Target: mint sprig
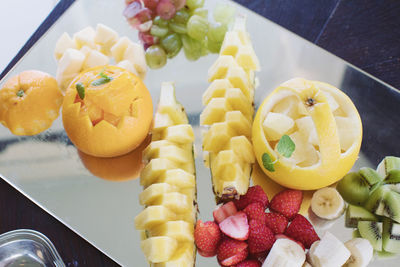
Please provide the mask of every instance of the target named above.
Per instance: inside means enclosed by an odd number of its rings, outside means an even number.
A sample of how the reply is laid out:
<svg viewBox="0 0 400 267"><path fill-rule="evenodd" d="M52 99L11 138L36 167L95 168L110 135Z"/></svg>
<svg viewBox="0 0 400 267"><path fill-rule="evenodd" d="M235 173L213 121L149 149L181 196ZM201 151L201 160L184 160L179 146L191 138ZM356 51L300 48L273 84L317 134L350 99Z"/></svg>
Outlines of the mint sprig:
<svg viewBox="0 0 400 267"><path fill-rule="evenodd" d="M113 77L107 75L102 72L100 72L98 76L102 77L96 80L91 83L92 86L97 86L102 85L109 82L113 80Z"/></svg>
<svg viewBox="0 0 400 267"><path fill-rule="evenodd" d="M279 154L289 159L295 150L295 144L291 138L287 135L283 135L279 141L277 145L277 150ZM279 160L272 161L271 157L268 153L264 153L262 156L262 161L264 168L271 172L275 172L274 164Z"/></svg>
<svg viewBox="0 0 400 267"><path fill-rule="evenodd" d="M76 89L79 96L81 100L83 100L85 96L85 89L84 85L80 82L79 81L76 85Z"/></svg>

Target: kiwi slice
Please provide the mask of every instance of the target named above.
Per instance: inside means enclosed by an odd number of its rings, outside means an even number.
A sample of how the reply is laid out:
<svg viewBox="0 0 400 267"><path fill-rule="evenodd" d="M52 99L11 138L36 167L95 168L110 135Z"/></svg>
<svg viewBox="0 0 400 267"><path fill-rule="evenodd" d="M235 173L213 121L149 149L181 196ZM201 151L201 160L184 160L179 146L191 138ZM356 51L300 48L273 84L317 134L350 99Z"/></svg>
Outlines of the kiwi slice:
<svg viewBox="0 0 400 267"><path fill-rule="evenodd" d="M395 184L400 183L400 170L396 169L393 169L388 172L387 176L384 181L387 184Z"/></svg>
<svg viewBox="0 0 400 267"><path fill-rule="evenodd" d="M359 221L358 224L358 229L362 238L369 240L373 248L378 251L382 251L382 236L383 224L382 222L368 221Z"/></svg>
<svg viewBox="0 0 400 267"><path fill-rule="evenodd" d="M400 223L400 194L394 191L388 191L384 196L382 201L383 205L383 214L380 214L391 219L399 223Z"/></svg>
<svg viewBox="0 0 400 267"><path fill-rule="evenodd" d="M376 184L382 180L382 178L374 169L366 167L364 167L359 170L359 174L363 177L370 187Z"/></svg>
<svg viewBox="0 0 400 267"><path fill-rule="evenodd" d="M392 156L388 156L384 158L385 165L385 169L387 175L390 171L395 169L400 170L400 158Z"/></svg>
<svg viewBox="0 0 400 267"><path fill-rule="evenodd" d="M385 218L383 221L383 232L382 236L383 238L382 242L383 250L388 252L395 253L400 253L400 224L396 223L389 219Z"/></svg>
<svg viewBox="0 0 400 267"><path fill-rule="evenodd" d="M352 238L361 238L361 235L358 229L357 229L353 231L352 234Z"/></svg>
<svg viewBox="0 0 400 267"><path fill-rule="evenodd" d="M364 208L362 207L352 205L348 205L348 207L346 211L345 220L345 226L349 228L356 228L358 224L359 221L378 221L378 218L373 214Z"/></svg>
<svg viewBox="0 0 400 267"><path fill-rule="evenodd" d="M365 208L371 212L376 214L379 215L384 215L384 202L383 200L386 194L391 191L389 187L386 185L382 186L380 186L373 191L365 204Z"/></svg>
<svg viewBox="0 0 400 267"><path fill-rule="evenodd" d="M341 195L345 201L351 204L360 206L364 204L364 202L368 199L369 193L369 185L365 181L359 174L354 172L350 172L341 179L338 184L336 188Z"/></svg>

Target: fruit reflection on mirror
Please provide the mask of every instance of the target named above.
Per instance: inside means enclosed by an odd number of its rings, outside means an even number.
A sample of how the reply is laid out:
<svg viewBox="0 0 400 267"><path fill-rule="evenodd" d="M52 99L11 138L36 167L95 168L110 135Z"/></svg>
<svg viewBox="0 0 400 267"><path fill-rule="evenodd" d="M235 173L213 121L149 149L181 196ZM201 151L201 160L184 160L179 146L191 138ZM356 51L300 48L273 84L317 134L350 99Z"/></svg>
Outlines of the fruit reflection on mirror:
<svg viewBox="0 0 400 267"><path fill-rule="evenodd" d="M305 190L312 190L327 186L339 180L351 169L359 153L362 137L362 127L360 117L356 108L348 96L335 87L325 83L307 80L300 78L296 78L283 83L266 98L258 110L253 124L252 141L257 160L265 173L275 181L286 187ZM284 155L279 150L279 141L284 136L289 136L294 144L294 151L290 156Z"/></svg>
<svg viewBox="0 0 400 267"><path fill-rule="evenodd" d="M0 90L0 122L10 130L14 135L35 135L49 128L58 116L61 105L62 105L63 97L56 80L48 74L40 71L30 70L21 73L13 77L6 81Z"/></svg>
<svg viewBox="0 0 400 267"><path fill-rule="evenodd" d="M259 63L246 30L244 17L237 17L232 31L227 32L218 58L210 68L208 72L208 80L211 84L203 95L202 100L205 107L200 116L200 124L208 127L203 137L203 146L204 156L209 164L212 177L213 189L217 202L239 197L247 192L252 166L255 161L253 150L251 144L251 128L254 111L253 105L254 89L254 72L259 70Z"/></svg>
<svg viewBox="0 0 400 267"><path fill-rule="evenodd" d="M80 72L96 66L100 66L113 63L120 67L125 68L144 80L147 69L144 51L141 45L133 42L127 37L119 37L118 33L106 25L101 24L97 24L96 30L89 26L75 33L72 38L65 32L61 35L56 44L54 54L57 61L57 71L56 78L60 87L64 92L70 83Z"/></svg>
<svg viewBox="0 0 400 267"><path fill-rule="evenodd" d="M152 141L143 152L143 158L146 164L140 175L140 184L144 187L144 191L140 194L139 199L141 205L145 206L144 210L135 217L135 227L142 232L141 248L151 266L194 266L196 252L194 244L194 227L197 217L196 182L194 160L194 134L183 107L175 98L175 91L173 83L167 82L162 84L160 99L154 120L154 125L152 131Z"/></svg>
<svg viewBox="0 0 400 267"><path fill-rule="evenodd" d="M113 157L122 155L131 151L141 144L148 134L151 125L153 112L152 100L149 92L139 77L124 69L114 66L99 66L87 70L83 72L72 81L65 94L62 113L64 127L68 136L78 149L89 155L100 157Z"/></svg>

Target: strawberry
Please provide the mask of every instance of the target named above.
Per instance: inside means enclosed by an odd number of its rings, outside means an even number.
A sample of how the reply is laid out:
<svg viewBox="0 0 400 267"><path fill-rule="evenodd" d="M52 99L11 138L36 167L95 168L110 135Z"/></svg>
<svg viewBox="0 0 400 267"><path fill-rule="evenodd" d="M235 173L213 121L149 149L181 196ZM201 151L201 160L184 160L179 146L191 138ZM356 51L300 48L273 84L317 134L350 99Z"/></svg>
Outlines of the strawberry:
<svg viewBox="0 0 400 267"><path fill-rule="evenodd" d="M272 198L270 206L270 209L283 215L288 219L291 220L298 212L300 208L302 202L303 194L302 196L302 191L298 190L287 189L280 192Z"/></svg>
<svg viewBox="0 0 400 267"><path fill-rule="evenodd" d="M248 240L249 252L253 254L254 254L265 251L270 249L275 241L275 238L273 232L263 223L257 220L251 220L249 224L250 233L249 234Z"/></svg>
<svg viewBox="0 0 400 267"><path fill-rule="evenodd" d="M266 226L270 228L272 230L274 234L282 234L285 230L288 224L288 221L286 217L278 213L266 213L265 216L265 220Z"/></svg>
<svg viewBox="0 0 400 267"><path fill-rule="evenodd" d="M198 220L196 224L195 230L194 233L195 243L198 249L202 251L204 255L209 255L214 253L214 255L222 236L221 232L218 226L215 222L211 221L204 222L204 223L200 220Z"/></svg>
<svg viewBox="0 0 400 267"><path fill-rule="evenodd" d="M220 230L226 235L234 239L241 240L245 240L248 238L249 234L249 227L246 213L242 212L239 212L234 215L229 217L222 221L219 225Z"/></svg>
<svg viewBox="0 0 400 267"><path fill-rule="evenodd" d="M266 218L265 209L263 205L259 202L255 202L250 204L245 208L243 209L243 213L244 212L247 214L249 222L251 220L258 220L261 222L265 222Z"/></svg>
<svg viewBox="0 0 400 267"><path fill-rule="evenodd" d="M231 201L221 205L217 206L217 208L213 211L213 215L214 219L218 224L228 217L233 215L237 213L237 209L235 205L232 201Z"/></svg>
<svg viewBox="0 0 400 267"><path fill-rule="evenodd" d="M236 267L261 267L261 263L257 260L246 260L244 261L243 261L236 265Z"/></svg>
<svg viewBox="0 0 400 267"><path fill-rule="evenodd" d="M205 252L200 249L197 249L198 252L201 256L206 257L212 257L216 255L216 250L209 252Z"/></svg>
<svg viewBox="0 0 400 267"><path fill-rule="evenodd" d="M305 248L309 249L312 244L316 241L320 239L319 238L312 225L305 217L299 214L297 214L294 218L290 225L288 227L285 232L285 236L286 235L300 242L304 245Z"/></svg>
<svg viewBox="0 0 400 267"><path fill-rule="evenodd" d="M305 251L305 247L304 246L301 242L294 240L294 239L287 236L283 234L276 234L275 236L276 240L283 238L289 239L295 242L301 246L304 251Z"/></svg>
<svg viewBox="0 0 400 267"><path fill-rule="evenodd" d="M263 190L261 186L257 185L255 186L249 187L247 192L246 194L241 196L239 200L234 200L234 202L238 210L242 210L248 205L255 202L259 202L264 206L264 210L268 207L269 201L267 196Z"/></svg>
<svg viewBox="0 0 400 267"><path fill-rule="evenodd" d="M248 255L248 246L246 242L233 239L232 239L228 237L224 238L220 244L217 249L217 258L221 265L225 266L229 266L234 265L246 259Z"/></svg>

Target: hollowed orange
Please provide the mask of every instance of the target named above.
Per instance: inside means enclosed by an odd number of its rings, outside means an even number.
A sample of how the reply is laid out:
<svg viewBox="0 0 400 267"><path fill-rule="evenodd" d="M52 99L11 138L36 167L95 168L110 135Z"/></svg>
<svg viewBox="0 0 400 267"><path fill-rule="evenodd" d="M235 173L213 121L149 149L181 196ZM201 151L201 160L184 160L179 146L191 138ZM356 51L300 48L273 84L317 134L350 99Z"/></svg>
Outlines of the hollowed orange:
<svg viewBox="0 0 400 267"><path fill-rule="evenodd" d="M148 134L151 125L153 112L153 108L151 96L146 87L139 77L124 69L119 67L106 65L91 68L84 71L73 80L67 89L64 98L62 115L64 127L68 136L78 149L87 154L98 157L113 157L122 155L131 151L141 144ZM84 88L85 95L82 100L78 93L77 84ZM104 77L109 77L108 81L97 83Z"/></svg>

